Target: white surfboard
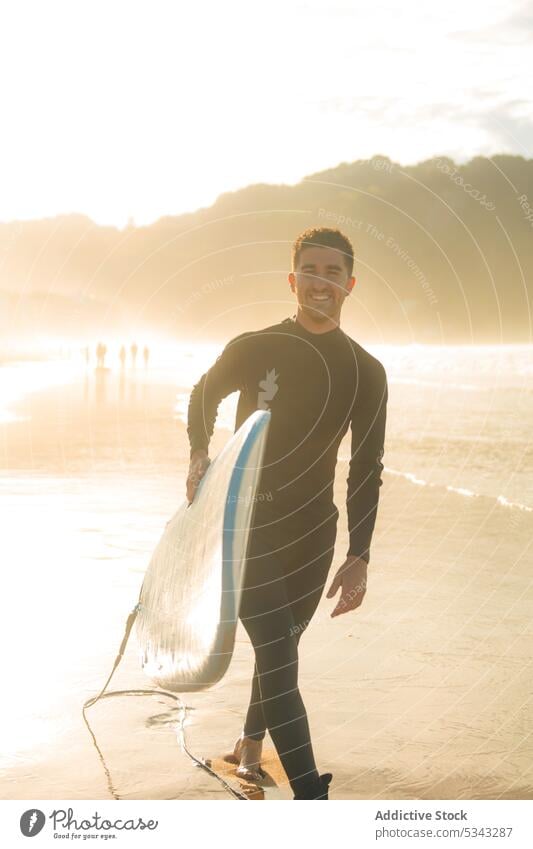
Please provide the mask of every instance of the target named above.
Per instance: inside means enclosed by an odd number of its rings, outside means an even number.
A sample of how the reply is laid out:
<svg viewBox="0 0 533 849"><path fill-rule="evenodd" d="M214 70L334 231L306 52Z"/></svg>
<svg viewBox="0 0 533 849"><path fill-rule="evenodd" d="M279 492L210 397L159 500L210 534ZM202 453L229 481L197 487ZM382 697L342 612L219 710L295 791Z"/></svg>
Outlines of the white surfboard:
<svg viewBox="0 0 533 849"><path fill-rule="evenodd" d="M142 588L136 624L143 669L160 687L177 692L189 692L206 688L220 680L228 667L233 651L250 532L270 417L269 411L255 411L244 423L209 466L198 487L192 504L185 501L168 524L150 562Z"/></svg>

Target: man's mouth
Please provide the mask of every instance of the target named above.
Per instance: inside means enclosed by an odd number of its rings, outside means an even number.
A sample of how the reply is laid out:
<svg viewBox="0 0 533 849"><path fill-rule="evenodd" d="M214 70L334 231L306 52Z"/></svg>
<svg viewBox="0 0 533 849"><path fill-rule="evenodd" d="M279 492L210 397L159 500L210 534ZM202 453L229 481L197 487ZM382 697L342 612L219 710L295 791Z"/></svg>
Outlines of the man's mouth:
<svg viewBox="0 0 533 849"><path fill-rule="evenodd" d="M311 300L318 303L325 303L332 300L332 296L325 294L313 294L309 295L310 300Z"/></svg>

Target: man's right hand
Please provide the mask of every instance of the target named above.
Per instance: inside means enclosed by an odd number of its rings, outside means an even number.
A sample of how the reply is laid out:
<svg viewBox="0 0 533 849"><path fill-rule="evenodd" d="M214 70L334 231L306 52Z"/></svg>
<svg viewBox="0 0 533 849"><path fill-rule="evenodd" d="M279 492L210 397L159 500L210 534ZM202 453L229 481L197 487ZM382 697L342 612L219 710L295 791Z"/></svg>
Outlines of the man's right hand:
<svg viewBox="0 0 533 849"><path fill-rule="evenodd" d="M188 476L186 483L186 494L188 502L192 503L198 486L207 469L211 462L205 449L198 449L191 456Z"/></svg>

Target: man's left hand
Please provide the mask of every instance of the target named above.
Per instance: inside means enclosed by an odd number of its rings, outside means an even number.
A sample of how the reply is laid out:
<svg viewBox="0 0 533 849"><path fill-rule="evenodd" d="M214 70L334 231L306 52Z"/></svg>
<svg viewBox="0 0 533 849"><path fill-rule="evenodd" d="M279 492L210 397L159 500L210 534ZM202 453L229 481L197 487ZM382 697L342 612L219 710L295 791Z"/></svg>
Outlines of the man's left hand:
<svg viewBox="0 0 533 849"><path fill-rule="evenodd" d="M348 556L343 565L339 568L327 593L326 598L333 598L340 588L341 596L331 616L334 617L360 607L366 592L367 582L367 562L356 556Z"/></svg>

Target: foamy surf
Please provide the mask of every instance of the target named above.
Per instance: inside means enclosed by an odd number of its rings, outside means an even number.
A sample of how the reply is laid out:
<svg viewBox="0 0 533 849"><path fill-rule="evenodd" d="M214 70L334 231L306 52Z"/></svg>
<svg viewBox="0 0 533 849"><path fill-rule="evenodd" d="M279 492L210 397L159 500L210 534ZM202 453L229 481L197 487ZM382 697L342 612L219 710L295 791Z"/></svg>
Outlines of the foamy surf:
<svg viewBox="0 0 533 849"><path fill-rule="evenodd" d="M533 507L517 502L511 501L502 495L494 496L472 491L473 490L463 487L458 487L446 484L445 489L467 498L492 498L499 504L504 507L518 509L527 512L533 512ZM399 470L388 467L384 467L384 473L394 476L400 477L416 485L438 488L443 485L418 478L414 473L408 472L403 472ZM348 461L350 457L342 457L343 461Z"/></svg>
<svg viewBox="0 0 533 849"><path fill-rule="evenodd" d="M512 502L510 501L502 495L500 495L496 498L498 503L505 507L514 508L524 511L529 512L533 512L533 508L523 504L516 502Z"/></svg>

